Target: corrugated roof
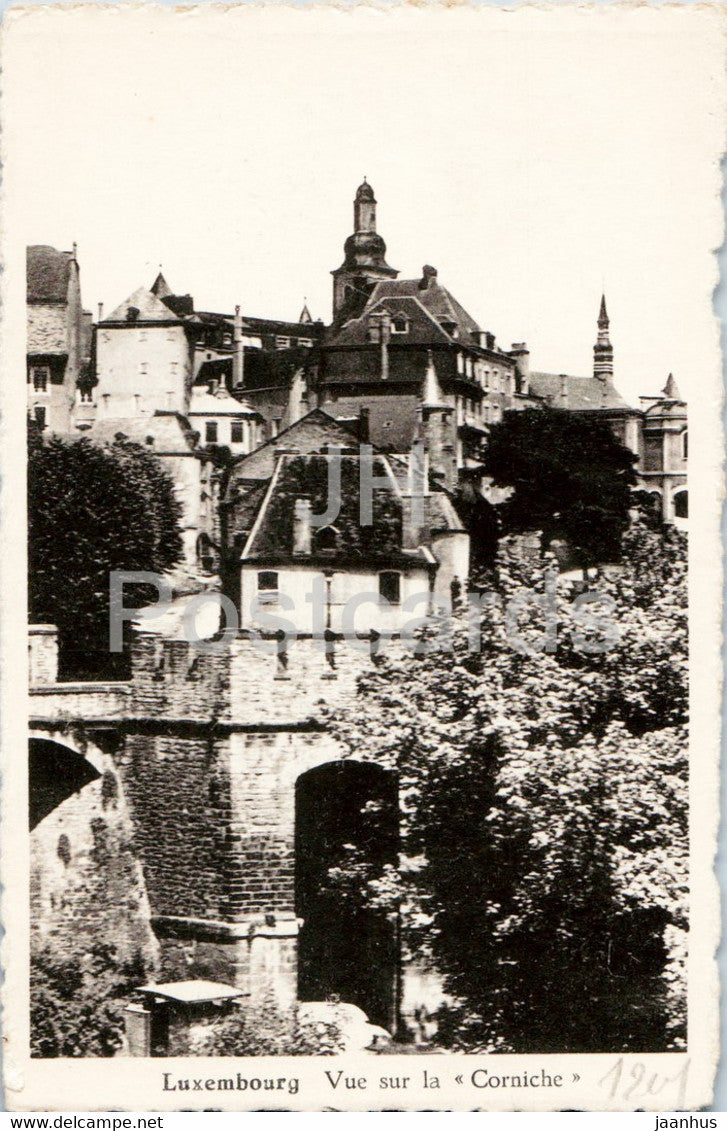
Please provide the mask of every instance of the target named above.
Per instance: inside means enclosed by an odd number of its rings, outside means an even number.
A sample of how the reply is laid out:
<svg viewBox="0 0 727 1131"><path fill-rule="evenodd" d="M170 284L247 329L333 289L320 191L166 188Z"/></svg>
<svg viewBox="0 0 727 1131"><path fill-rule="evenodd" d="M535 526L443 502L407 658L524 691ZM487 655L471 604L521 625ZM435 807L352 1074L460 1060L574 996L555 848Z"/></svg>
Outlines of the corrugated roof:
<svg viewBox="0 0 727 1131"><path fill-rule="evenodd" d="M599 378L537 372L531 372L529 381L531 393L543 398L556 408L562 407L572 411L583 411L601 409L627 409L631 408L611 382L605 382ZM563 380L566 384L567 401L563 402L562 393Z"/></svg>
<svg viewBox="0 0 727 1131"><path fill-rule="evenodd" d="M32 304L55 303L67 303L70 271L74 256L72 252L60 251L48 245L33 245L26 248L26 290L27 302Z"/></svg>

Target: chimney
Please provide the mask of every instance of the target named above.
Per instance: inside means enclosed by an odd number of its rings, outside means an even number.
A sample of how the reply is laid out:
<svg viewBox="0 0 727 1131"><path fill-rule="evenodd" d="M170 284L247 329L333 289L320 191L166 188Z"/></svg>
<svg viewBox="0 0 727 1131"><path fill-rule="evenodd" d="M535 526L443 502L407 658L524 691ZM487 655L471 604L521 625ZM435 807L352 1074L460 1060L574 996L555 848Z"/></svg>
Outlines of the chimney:
<svg viewBox="0 0 727 1131"><path fill-rule="evenodd" d="M309 497L300 497L295 500L293 520L293 554L298 555L310 555L311 551L311 503Z"/></svg>
<svg viewBox="0 0 727 1131"><path fill-rule="evenodd" d="M99 322L103 320L104 310L104 306L103 302L98 302L98 320Z"/></svg>
<svg viewBox="0 0 727 1131"><path fill-rule="evenodd" d="M210 379L208 386L208 390L209 394L213 396L217 394L219 382L218 378L214 377Z"/></svg>
<svg viewBox="0 0 727 1131"><path fill-rule="evenodd" d="M241 309L240 305L236 305L233 324L233 388L240 388L243 386L244 376L244 350L242 338L242 324Z"/></svg>
<svg viewBox="0 0 727 1131"><path fill-rule="evenodd" d="M568 380L567 375L561 373L560 381L559 407L566 408L568 407Z"/></svg>
<svg viewBox="0 0 727 1131"><path fill-rule="evenodd" d="M390 336L390 314L386 311L381 314L380 327L381 375L381 380L387 380L389 376L389 356L388 352Z"/></svg>
<svg viewBox="0 0 727 1131"><path fill-rule="evenodd" d="M359 441L363 444L369 443L370 431L370 411L368 407L361 407L359 410Z"/></svg>
<svg viewBox="0 0 727 1131"><path fill-rule="evenodd" d="M436 281L438 273L436 268L429 265L424 265L422 271L422 277L419 283L419 290L427 290L432 282Z"/></svg>

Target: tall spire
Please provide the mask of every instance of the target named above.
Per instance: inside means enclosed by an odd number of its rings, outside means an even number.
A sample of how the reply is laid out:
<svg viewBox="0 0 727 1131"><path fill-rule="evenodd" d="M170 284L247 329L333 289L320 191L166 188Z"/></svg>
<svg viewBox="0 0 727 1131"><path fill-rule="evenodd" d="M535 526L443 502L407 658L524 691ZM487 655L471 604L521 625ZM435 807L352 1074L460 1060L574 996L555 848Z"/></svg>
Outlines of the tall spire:
<svg viewBox="0 0 727 1131"><path fill-rule="evenodd" d="M675 379L672 373L670 373L665 386L662 392L665 399L681 401L681 395Z"/></svg>
<svg viewBox="0 0 727 1131"><path fill-rule="evenodd" d="M610 323L606 306L605 295L602 295L598 319L598 330L597 341L594 347L594 377L607 382L613 379L613 349L610 341L609 332Z"/></svg>
<svg viewBox="0 0 727 1131"><path fill-rule="evenodd" d="M301 324L308 323L312 323L312 318L309 309L307 305L307 299L304 299L304 305L299 317L298 322Z"/></svg>

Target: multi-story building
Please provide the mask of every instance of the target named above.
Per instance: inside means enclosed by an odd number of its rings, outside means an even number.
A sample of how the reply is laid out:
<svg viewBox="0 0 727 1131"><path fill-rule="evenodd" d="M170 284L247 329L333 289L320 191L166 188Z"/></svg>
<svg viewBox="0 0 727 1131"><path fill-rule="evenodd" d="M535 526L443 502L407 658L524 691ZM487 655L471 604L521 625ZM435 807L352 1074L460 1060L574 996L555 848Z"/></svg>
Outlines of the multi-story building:
<svg viewBox="0 0 727 1131"><path fill-rule="evenodd" d="M314 382L318 403L334 416L353 416L364 403L370 414L371 440L385 451L402 455L408 452L414 442L428 375L433 367L444 404L448 406L445 481L454 487L460 470L477 467L489 425L501 419L504 411L529 403L528 350L524 344L515 344L509 352L498 347L493 333L483 330L439 280L436 268L426 265L419 278L401 280L385 260L386 246L376 231L376 201L371 186L365 182L358 189L354 203L354 233L346 240L344 264L334 272L333 324L324 336Z"/></svg>
<svg viewBox="0 0 727 1131"><path fill-rule="evenodd" d="M684 526L688 518L688 489L687 482L688 436L687 406L681 395L674 377L671 373L660 396L640 398L642 408L641 455L638 471L640 485L654 497L655 509L664 521Z"/></svg>
<svg viewBox="0 0 727 1131"><path fill-rule="evenodd" d="M59 251L45 244L27 247L27 364L28 414L41 427L60 433L69 432L72 413L77 396L77 383L85 376L91 352L91 314L82 307L76 244L71 251Z"/></svg>

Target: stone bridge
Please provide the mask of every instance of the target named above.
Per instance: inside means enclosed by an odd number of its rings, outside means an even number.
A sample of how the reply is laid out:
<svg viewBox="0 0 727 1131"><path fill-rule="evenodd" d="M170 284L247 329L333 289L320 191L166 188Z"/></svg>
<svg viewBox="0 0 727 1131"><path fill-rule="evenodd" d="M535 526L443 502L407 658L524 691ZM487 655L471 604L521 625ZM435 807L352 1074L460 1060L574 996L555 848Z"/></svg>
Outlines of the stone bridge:
<svg viewBox="0 0 727 1131"><path fill-rule="evenodd" d="M34 626L30 636L32 817L39 848L36 889L51 870L52 908L36 890L35 913L43 938L56 929L64 879L70 884L79 838L85 846L86 888L96 891L95 911L85 903L79 918L90 915L89 933L102 904L132 948L156 955L161 979L208 978L240 987L255 997L273 994L281 1005L336 996L361 1006L373 1021L396 1028L402 997L394 922L384 916L356 917L320 894L328 871L352 840L381 862L395 861L398 848L398 797L395 775L381 767L346 757L320 719L324 705L346 702L354 694L357 677L368 658L346 647L334 661L312 641L299 640L283 669L277 655L240 638L221 653L199 654L185 641L139 633L133 648L133 675L129 683L61 684L56 679L56 635L51 626ZM360 811L367 800L378 800L378 818L363 818ZM126 875L131 890L119 891ZM144 935L144 915L152 931ZM110 884L113 900L102 894Z"/></svg>

